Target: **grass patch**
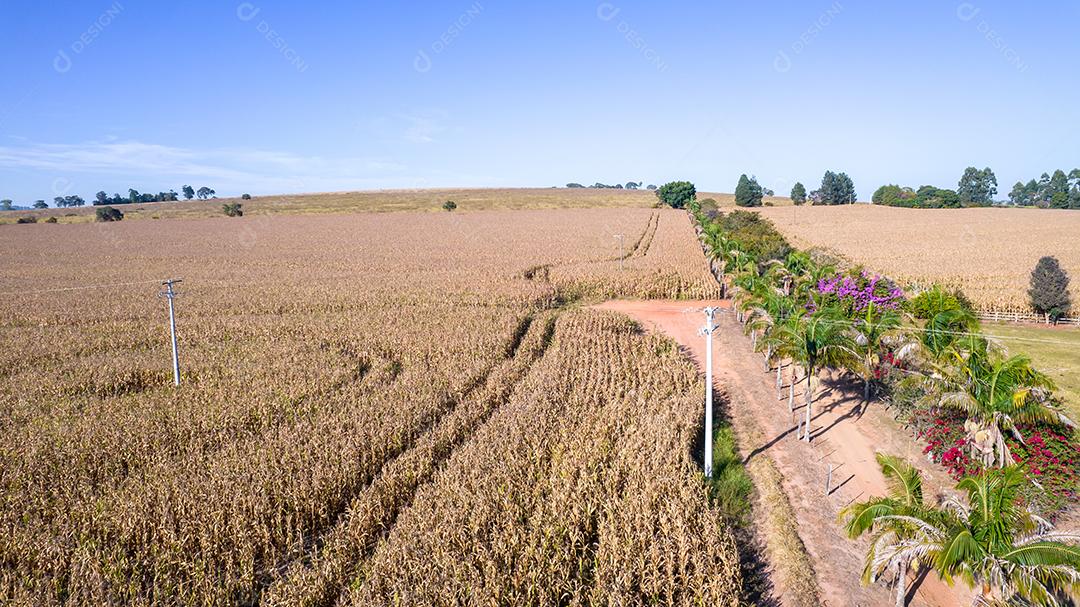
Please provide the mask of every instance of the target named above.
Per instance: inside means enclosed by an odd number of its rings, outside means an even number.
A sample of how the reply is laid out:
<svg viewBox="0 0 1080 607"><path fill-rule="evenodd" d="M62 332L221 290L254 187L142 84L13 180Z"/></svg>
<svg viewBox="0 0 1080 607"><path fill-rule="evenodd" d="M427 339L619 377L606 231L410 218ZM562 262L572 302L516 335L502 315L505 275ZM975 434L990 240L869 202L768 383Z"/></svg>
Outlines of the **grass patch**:
<svg viewBox="0 0 1080 607"><path fill-rule="evenodd" d="M1080 365L1077 354L1080 350L1080 329L1043 327L1028 325L984 323L984 332L1004 345L1011 354L1028 354L1037 368L1050 376L1058 386L1058 393L1065 401L1067 414L1075 421L1080 422Z"/></svg>
<svg viewBox="0 0 1080 607"><path fill-rule="evenodd" d="M711 503L720 510L727 519L742 527L750 525L750 501L753 491L753 484L738 452L734 431L730 425L721 424L714 430L713 445L713 477L706 480Z"/></svg>

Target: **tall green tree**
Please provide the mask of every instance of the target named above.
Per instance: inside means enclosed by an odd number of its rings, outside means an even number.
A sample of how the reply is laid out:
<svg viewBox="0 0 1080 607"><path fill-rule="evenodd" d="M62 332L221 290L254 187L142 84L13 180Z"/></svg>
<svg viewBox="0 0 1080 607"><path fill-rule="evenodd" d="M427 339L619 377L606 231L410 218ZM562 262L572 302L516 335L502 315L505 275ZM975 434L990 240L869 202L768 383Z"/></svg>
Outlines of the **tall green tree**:
<svg viewBox="0 0 1080 607"><path fill-rule="evenodd" d="M1071 299L1068 289L1070 280L1066 271L1062 268L1056 257L1044 256L1037 263L1030 276L1030 288L1028 292L1032 307L1039 313L1047 315L1047 319L1055 322L1071 310Z"/></svg>
<svg viewBox="0 0 1080 607"><path fill-rule="evenodd" d="M794 205L804 205L807 199L807 193L804 185L800 182L796 182L791 190L790 197Z"/></svg>
<svg viewBox="0 0 1080 607"><path fill-rule="evenodd" d="M1068 177L1062 169L1057 169L1052 175L1049 182L1049 208L1062 209L1069 208L1069 182Z"/></svg>
<svg viewBox="0 0 1080 607"><path fill-rule="evenodd" d="M195 197L195 190L192 186L188 185L184 185L182 188L182 192L186 200L190 200Z"/></svg>
<svg viewBox="0 0 1080 607"><path fill-rule="evenodd" d="M831 171L826 171L822 179L820 188L811 194L812 203L816 205L828 205L851 204L856 202L856 192L851 178L845 173L835 173Z"/></svg>
<svg viewBox="0 0 1080 607"><path fill-rule="evenodd" d="M957 191L962 206L985 206L991 204L993 197L997 192L997 180L995 175L989 167L980 170L969 166L964 172L959 182Z"/></svg>
<svg viewBox="0 0 1080 607"><path fill-rule="evenodd" d="M1009 199L1010 203L1017 206L1028 206L1030 203L1028 197L1028 191L1023 182L1017 181L1009 192Z"/></svg>
<svg viewBox="0 0 1080 607"><path fill-rule="evenodd" d="M735 192L735 205L742 207L755 207L762 206L763 191L761 187L756 180L756 178L748 178L746 174L742 174L739 179Z"/></svg>

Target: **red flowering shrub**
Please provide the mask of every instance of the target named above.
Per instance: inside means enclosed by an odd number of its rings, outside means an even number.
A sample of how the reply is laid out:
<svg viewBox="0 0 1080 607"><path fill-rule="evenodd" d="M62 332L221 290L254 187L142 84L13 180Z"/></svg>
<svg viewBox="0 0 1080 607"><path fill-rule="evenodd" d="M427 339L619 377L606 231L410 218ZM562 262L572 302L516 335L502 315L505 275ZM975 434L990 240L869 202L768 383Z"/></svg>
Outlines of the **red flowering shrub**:
<svg viewBox="0 0 1080 607"><path fill-rule="evenodd" d="M910 417L916 431L916 437L928 443L923 452L929 455L933 461L942 465L956 479L978 472L981 468L980 464L970 458L970 448L963 426L965 418L962 413L947 411L934 412L924 409L916 409Z"/></svg>
<svg viewBox="0 0 1080 607"><path fill-rule="evenodd" d="M1039 506L1040 510L1050 513L1061 510L1070 503L1075 501L1080 493L1080 447L1072 433L1048 424L1019 424L1018 429L1025 441L1021 443L1008 433L1006 440L1015 461L1024 465L1030 475L1043 489L1033 486L1025 496L1026 500ZM908 422L914 428L917 438L926 442L925 452L935 462L940 464L956 479L980 472L981 464L970 457L970 447L963 426L966 418L963 413L951 411L932 411L917 408L908 416Z"/></svg>
<svg viewBox="0 0 1080 607"><path fill-rule="evenodd" d="M1033 477L1044 488L1048 503L1062 506L1077 499L1080 488L1080 448L1070 432L1064 432L1059 428L1042 424L1021 424L1018 429L1024 438L1024 445L1011 436L1006 439L1015 461L1024 463Z"/></svg>

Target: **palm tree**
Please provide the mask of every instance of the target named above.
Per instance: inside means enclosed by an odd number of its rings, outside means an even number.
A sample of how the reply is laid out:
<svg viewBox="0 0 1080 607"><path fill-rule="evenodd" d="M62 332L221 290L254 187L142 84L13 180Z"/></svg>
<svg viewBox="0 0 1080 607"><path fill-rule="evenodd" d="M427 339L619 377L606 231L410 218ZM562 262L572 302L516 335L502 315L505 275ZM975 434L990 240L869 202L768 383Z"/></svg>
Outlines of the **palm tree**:
<svg viewBox="0 0 1080 607"><path fill-rule="evenodd" d="M755 305L747 312L747 327L752 331L761 331L761 339L756 342L756 348L765 348L765 361L766 371L771 370L771 363L777 342L773 335L775 329L783 320L791 315L795 306L795 302L778 288L767 284L752 301Z"/></svg>
<svg viewBox="0 0 1080 607"><path fill-rule="evenodd" d="M1022 470L1017 464L997 470L987 470L978 476L967 477L958 482L957 489L967 493L967 505L955 499L946 502L946 508L954 513L956 521L944 529L944 538L933 565L946 582L958 576L971 587L981 590L977 602L989 603L992 597L1008 599L1016 595L1037 604L1058 604L1052 595L1059 590L1080 589L1080 534L1055 532L1051 524L1018 504L1018 495L1026 480Z"/></svg>
<svg viewBox="0 0 1080 607"><path fill-rule="evenodd" d="M958 577L977 592L973 606L1016 604L1018 599L1036 605L1059 605L1057 598L1061 593L1080 590L1080 534L1055 531L1050 523L1018 505L1019 491L1027 482L1020 467L1014 465L998 469L987 469L977 476L964 477L955 488L967 494L966 504L955 498L946 499L942 507L873 516L864 513L862 518L874 518L873 525L905 524L912 533L906 539L872 546L872 562L879 564L917 560L928 562L940 578L950 584Z"/></svg>
<svg viewBox="0 0 1080 607"><path fill-rule="evenodd" d="M948 309L933 316L927 323L923 330L921 340L923 349L930 354L932 358L940 358L946 355L951 348L955 349L959 346L967 349L980 348L979 342L986 340L978 333L979 325L978 319L971 312L961 309Z"/></svg>
<svg viewBox="0 0 1080 607"><path fill-rule="evenodd" d="M778 343L777 354L793 360L806 370L806 393L805 441L810 442L810 427L812 416L813 393L811 382L815 372L823 368L833 368L845 365L854 355L853 343L846 329L846 320L842 312L835 308L827 307L808 315L796 317L794 322L783 323L777 329Z"/></svg>
<svg viewBox="0 0 1080 607"><path fill-rule="evenodd" d="M907 574L914 556L910 552L895 549L916 540L919 527L899 517L913 517L920 520L933 518L934 514L924 503L921 476L917 469L898 457L877 453L876 458L887 483L887 495L852 504L839 512L846 534L853 539L871 531L871 542L863 573L863 584L874 583L884 572L894 573L896 592L896 607L903 607L906 601L907 587Z"/></svg>
<svg viewBox="0 0 1080 607"><path fill-rule="evenodd" d="M727 256L734 246L734 242L724 234L716 224L709 224L704 238L704 242L708 251L707 255L711 266L718 274L716 279L720 282L722 290L726 288L724 279L727 268Z"/></svg>
<svg viewBox="0 0 1080 607"><path fill-rule="evenodd" d="M967 415L969 432L973 440L973 447L981 449L983 465L1002 467L1013 460L1005 439L1005 432L1010 432L1019 442L1024 440L1017 427L1017 423L1045 422L1049 423L1070 422L1051 404L1050 397L1055 387L1053 381L1046 375L1035 369L1029 357L1022 355L1008 356L989 346L984 339L980 342L969 338L965 342L971 349L952 346L943 355L943 361L932 366L933 370L928 379L931 388L928 399L939 407L962 411Z"/></svg>
<svg viewBox="0 0 1080 607"><path fill-rule="evenodd" d="M863 317L853 324L852 333L857 356L853 366L864 382L864 401L869 403L871 395L871 387L874 376L881 363L881 353L889 343L896 340L901 324L901 316L891 309L880 309L872 302L867 305Z"/></svg>
<svg viewBox="0 0 1080 607"><path fill-rule="evenodd" d="M740 268L732 283L733 287L732 291L733 305L736 310L738 322L747 323L747 312L756 306L762 293L770 287L771 283L758 273L756 262L745 268Z"/></svg>

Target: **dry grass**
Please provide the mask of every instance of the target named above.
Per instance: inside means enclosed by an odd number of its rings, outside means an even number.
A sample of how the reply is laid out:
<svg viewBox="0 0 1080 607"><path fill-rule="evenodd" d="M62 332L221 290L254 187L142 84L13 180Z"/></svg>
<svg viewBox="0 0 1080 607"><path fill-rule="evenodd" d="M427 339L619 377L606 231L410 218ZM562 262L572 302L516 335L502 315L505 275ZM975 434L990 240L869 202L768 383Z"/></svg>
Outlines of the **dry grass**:
<svg viewBox="0 0 1080 607"><path fill-rule="evenodd" d="M716 296L684 212L632 209L278 216L9 227L0 245L0 432L0 602L18 604L336 604L435 604L532 602L538 604L733 604L738 594L738 557L718 512L710 508L690 457L701 387L693 367L669 345L601 312L566 309L577 298ZM182 275L178 309L184 386L172 388L164 304L151 280ZM73 291L56 288L133 282L137 284ZM626 234L627 250L619 251L615 233Z"/></svg>
<svg viewBox="0 0 1080 607"><path fill-rule="evenodd" d="M575 208L646 208L654 206L658 200L653 192L644 190L537 188L461 188L312 193L288 195L255 196L251 199L227 198L158 203L145 203L117 206L125 215L125 220L220 217L224 203L242 203L245 216L279 214L304 214L413 211L444 212L441 205L448 200L454 200L458 206L456 213L486 210L558 209ZM32 216L42 221L49 217L56 217L59 223L81 223L94 221L94 206L85 206L80 208L19 211L0 213L0 224L14 224L19 217ZM700 192L698 199L713 198L723 208L735 208L733 194ZM764 203L776 206L790 206L790 199L781 197L768 197Z"/></svg>
<svg viewBox="0 0 1080 607"><path fill-rule="evenodd" d="M793 508L783 488L783 478L774 461L766 456L758 456L749 462L748 469L757 490L757 505L764 511L765 517L762 531L765 535L769 559L781 576L780 582L786 591L788 600L796 607L816 607L820 605L820 591L811 559L798 533L799 523Z"/></svg>
<svg viewBox="0 0 1080 607"><path fill-rule="evenodd" d="M842 206L794 207L761 210L799 247L821 249L888 275L910 288L935 282L962 289L981 310L1030 312L1027 294L1029 275L1039 258L1045 255L1056 256L1073 278L1073 301L1080 301L1080 247L1076 244L1080 230L1080 213L1064 211L1059 212L1034 209L910 209L861 205Z"/></svg>
<svg viewBox="0 0 1080 607"><path fill-rule="evenodd" d="M483 189L432 189L313 193L289 195L255 196L249 201L236 198L122 205L115 206L125 213L125 220L217 217L222 215L222 204L236 202L242 204L245 216L276 214L304 214L411 211L445 212L441 207L446 200L454 200L458 206L456 213L484 210L556 209L577 208L641 208L653 206L657 200L653 192L608 189L522 188L504 189L487 188ZM57 217L59 223L77 223L93 221L94 209L91 205L79 208L35 210L0 213L0 224L13 223L21 216L36 216L40 221L51 216Z"/></svg>

